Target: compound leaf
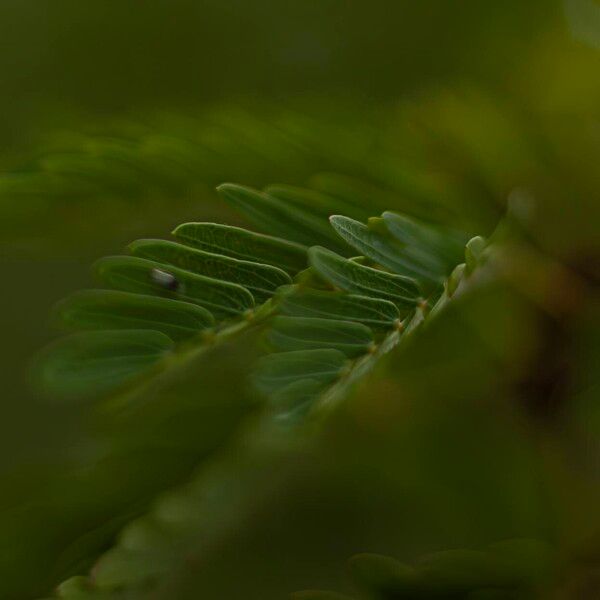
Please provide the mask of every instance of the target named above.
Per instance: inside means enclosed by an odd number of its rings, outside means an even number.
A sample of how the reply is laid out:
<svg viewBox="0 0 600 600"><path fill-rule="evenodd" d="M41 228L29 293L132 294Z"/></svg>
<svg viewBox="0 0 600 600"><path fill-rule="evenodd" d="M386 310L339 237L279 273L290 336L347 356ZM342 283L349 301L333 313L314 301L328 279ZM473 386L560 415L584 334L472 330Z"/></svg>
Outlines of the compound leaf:
<svg viewBox="0 0 600 600"><path fill-rule="evenodd" d="M465 245L470 237L461 232L424 223L408 217L391 212L384 212L382 218L388 231L402 246L406 258L414 262L415 267L429 270L437 274L439 280L447 276L455 265L464 259Z"/></svg>
<svg viewBox="0 0 600 600"><path fill-rule="evenodd" d="M293 242L231 226L211 223L187 223L181 225L174 230L173 234L178 240L198 249L247 261L264 263L278 267L293 275L307 266L306 247Z"/></svg>
<svg viewBox="0 0 600 600"><path fill-rule="evenodd" d="M250 292L242 286L195 274L176 267L166 266L159 262L143 259L136 257L116 256L100 259L95 266L95 270L102 281L114 288L137 293L151 294L197 304L209 310L217 319L234 317L254 308L254 299ZM171 278L166 287L161 281L156 279L156 274Z"/></svg>
<svg viewBox="0 0 600 600"><path fill-rule="evenodd" d="M286 272L274 266L241 260L192 248L171 241L146 239L133 242L129 247L130 251L135 256L169 264L193 273L241 285L251 292L257 304L263 303L270 298L278 287L291 283L291 278Z"/></svg>
<svg viewBox="0 0 600 600"><path fill-rule="evenodd" d="M346 321L316 318L280 316L274 318L271 323L271 328L267 335L268 342L277 350L282 351L305 350L323 348L332 348L340 351L350 358L366 353L373 344L373 335L370 329L363 324Z"/></svg>
<svg viewBox="0 0 600 600"><path fill-rule="evenodd" d="M311 379L325 385L332 382L341 375L347 363L346 357L342 352L332 349L319 349L315 350L303 350L270 354L260 359L257 366L257 370L254 381L258 390L267 395L280 391L290 384L302 379Z"/></svg>
<svg viewBox="0 0 600 600"><path fill-rule="evenodd" d="M277 297L282 314L291 316L306 317L314 317L328 319L339 319L361 323L369 327L379 329L385 329L393 327L400 320L400 314L396 305L387 300L338 292L331 292L295 286L286 286L279 290Z"/></svg>
<svg viewBox="0 0 600 600"><path fill-rule="evenodd" d="M173 341L161 332L150 330L110 330L75 333L59 340L49 347L39 365L36 376L46 391L53 395L68 398L89 397L109 392L130 381L149 369L173 349Z"/></svg>
<svg viewBox="0 0 600 600"><path fill-rule="evenodd" d="M354 261L348 260L324 248L314 247L309 250L309 260L312 268L324 279L342 290L361 295L389 300L401 308L413 308L418 303L421 296L421 292L417 283L414 279L404 276L389 273L361 265Z"/></svg>
<svg viewBox="0 0 600 600"><path fill-rule="evenodd" d="M314 379L300 379L287 385L270 396L270 401L277 414L278 419L290 420L304 416L318 396L323 392L328 384Z"/></svg>
<svg viewBox="0 0 600 600"><path fill-rule="evenodd" d="M234 184L223 184L217 188L220 194L229 202L251 220L257 227L270 233L283 236L298 243L307 245L324 244L331 246L343 252L345 248L340 244L338 238L325 221L296 206L290 205L276 198L250 188Z"/></svg>
<svg viewBox="0 0 600 600"><path fill-rule="evenodd" d="M418 261L415 256L416 252L415 248L407 248L390 237L385 236L371 229L362 223L341 215L335 215L329 218L332 226L347 243L376 263L398 274L438 283L443 279L443 263L434 255L425 250L420 250L420 257Z"/></svg>
<svg viewBox="0 0 600 600"><path fill-rule="evenodd" d="M75 329L153 329L161 332L176 341L190 337L207 328L213 326L215 322L211 313L199 305L158 297L111 290L83 290L72 295L57 306L56 312L60 320L65 326Z"/></svg>

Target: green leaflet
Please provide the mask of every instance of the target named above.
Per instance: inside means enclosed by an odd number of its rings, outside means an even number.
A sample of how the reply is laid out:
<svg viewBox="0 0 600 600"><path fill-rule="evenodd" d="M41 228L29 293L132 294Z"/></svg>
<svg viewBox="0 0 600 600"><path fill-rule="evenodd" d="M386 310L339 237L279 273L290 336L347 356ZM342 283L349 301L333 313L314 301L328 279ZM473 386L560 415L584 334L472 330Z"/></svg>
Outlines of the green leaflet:
<svg viewBox="0 0 600 600"><path fill-rule="evenodd" d="M302 379L311 379L324 385L332 382L342 374L347 363L345 355L341 351L330 349L319 349L317 350L304 350L270 354L260 359L257 366L254 382L259 391L268 395L282 390L290 384Z"/></svg>
<svg viewBox="0 0 600 600"><path fill-rule="evenodd" d="M364 325L347 321L315 318L280 316L274 318L271 323L271 328L266 337L269 343L278 351L308 350L322 348L331 348L341 351L348 357L354 357L366 353L374 345L372 331Z"/></svg>
<svg viewBox="0 0 600 600"><path fill-rule="evenodd" d="M385 272L358 264L354 261L350 261L324 248L314 247L309 250L309 260L312 268L323 278L342 290L361 295L378 298L382 298L393 302L400 308L408 309L413 308L420 300L421 292L416 282L408 277Z"/></svg>
<svg viewBox="0 0 600 600"><path fill-rule="evenodd" d="M287 385L270 396L270 401L273 407L278 414L278 418L288 420L304 416L308 411L315 400L325 389L327 384L314 379L299 379Z"/></svg>
<svg viewBox="0 0 600 600"><path fill-rule="evenodd" d="M243 260L262 263L278 267L293 275L307 266L306 248L296 243L231 226L211 223L187 223L181 225L174 230L173 234L178 240L198 249Z"/></svg>
<svg viewBox="0 0 600 600"><path fill-rule="evenodd" d="M112 287L126 291L149 294L190 302L202 306L210 311L216 319L232 318L254 308L254 300L250 292L241 286L199 275L174 267L166 266L161 263L135 257L116 256L99 259L94 268L103 282ZM169 289L162 286L152 277L157 271L161 274L165 273L175 278L178 289Z"/></svg>
<svg viewBox="0 0 600 600"><path fill-rule="evenodd" d="M337 197L325 194L319 191L278 184L279 185L270 185L264 188L264 192L270 196L281 200L287 203L309 211L321 218L327 218L334 213L339 213L351 215L358 218L368 218L370 214L366 210Z"/></svg>
<svg viewBox="0 0 600 600"><path fill-rule="evenodd" d="M195 335L200 331L214 325L214 319L209 311L198 305L159 297L109 290L85 290L76 293L60 303L56 309L57 314L63 324L70 328L83 329L151 329L159 331L176 341Z"/></svg>
<svg viewBox="0 0 600 600"><path fill-rule="evenodd" d="M378 264L398 274L413 277L431 282L439 283L443 280L445 268L443 262L435 255L425 248L405 247L389 236L385 236L371 229L362 223L341 215L335 215L329 218L332 226L348 244Z"/></svg>
<svg viewBox="0 0 600 600"><path fill-rule="evenodd" d="M486 246L486 239L480 236L477 236L468 241L465 248L465 260L468 274L472 273L482 259Z"/></svg>
<svg viewBox="0 0 600 600"><path fill-rule="evenodd" d="M303 288L296 286L287 286L279 290L276 297L279 303L281 314L302 317L315 317L329 319L339 319L361 323L369 327L379 329L395 327L400 318L400 314L396 305L387 300L349 294L342 292L332 292Z"/></svg>
<svg viewBox="0 0 600 600"><path fill-rule="evenodd" d="M250 291L254 297L256 304L261 304L270 298L278 287L291 283L291 279L287 273L276 267L253 262L243 261L237 259L192 248L173 242L162 240L138 240L129 245L129 250L136 256L172 265L193 273L241 285Z"/></svg>
<svg viewBox="0 0 600 600"><path fill-rule="evenodd" d="M296 206L291 206L276 198L250 188L234 184L222 184L217 188L219 192L225 199L246 216L259 228L273 234L280 235L286 238L305 245L324 244L344 252L345 248L340 244L338 238L325 221Z"/></svg>
<svg viewBox="0 0 600 600"><path fill-rule="evenodd" d="M414 260L416 264L429 265L432 270L439 264L439 273L441 277L447 276L454 266L464 259L464 251L465 245L469 239L468 235L458 231L428 224L391 212L384 212L382 218L389 233L403 245L407 258Z"/></svg>
<svg viewBox="0 0 600 600"><path fill-rule="evenodd" d="M74 399L99 395L111 391L135 378L146 371L173 349L173 342L165 335L157 331L147 330L112 330L108 331L92 331L73 334L57 341L48 348L39 363L35 374L36 378L46 391L52 395Z"/></svg>

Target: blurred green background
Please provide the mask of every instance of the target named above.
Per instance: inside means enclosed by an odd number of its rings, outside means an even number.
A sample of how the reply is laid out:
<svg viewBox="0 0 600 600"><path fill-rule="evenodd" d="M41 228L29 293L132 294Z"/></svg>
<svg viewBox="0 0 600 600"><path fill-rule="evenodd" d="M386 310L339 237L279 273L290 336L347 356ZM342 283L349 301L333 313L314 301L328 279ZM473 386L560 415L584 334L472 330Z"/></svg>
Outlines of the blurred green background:
<svg viewBox="0 0 600 600"><path fill-rule="evenodd" d="M115 254L135 236L163 236L184 220L242 221L213 194L214 185L227 180L259 186L274 182L303 185L325 171L364 181L364 204L402 209L413 190L459 212L474 232L490 233L516 188L543 198L530 232L542 252L597 283L600 131L600 29L593 28L600 6L591 0L420 1L264 0L3 0L0 4L0 247L2 328L0 430L0 500L5 541L1 542L2 598L34 598L77 569L67 554L84 527L107 527L109 538L155 492L185 480L201 455L224 440L252 402L245 397L218 416L223 428L193 450L156 458L159 483L137 480L129 499L119 496L130 475L110 466L77 488L65 464L86 465L98 442L87 433L87 407L49 404L31 391L27 373L32 356L54 335L47 322L51 306L69 292L92 284L88 265L102 254ZM309 531L285 529L285 509L271 521L273 548L263 548L255 535L267 517L261 513L243 527L242 550L224 542L223 557L215 554L202 585L180 574L174 597L193 597L199 588L217 598L241 597L225 573L244 551L262 565L279 558L276 581L263 589L265 572L253 563L240 568L248 579L248 597L280 597L281 590L339 583L340 555L385 537L378 551L409 555L447 544L478 544L509 536L546 536L553 527L564 528L597 476L581 475L583 494L548 507L549 489L573 486L559 443L549 441L545 457L529 447L529 429L504 405L501 391L489 401L501 416L491 424L478 403L507 371L480 351L436 374L439 389L420 390L418 382L433 376L414 367L433 361L428 349L444 342L422 342L423 361L402 362L408 409L416 412L407 431L385 430L389 405L362 421L367 401L390 393L399 383L386 378L348 409L316 455L345 456L343 465L326 463L316 472L306 473L306 455L296 460L284 505L301 511L300 522L330 523L329 529ZM508 293L482 298L470 327L492 354L529 357L541 334L530 306ZM597 313L580 315L583 334L574 345L592 364L597 356ZM445 507L429 507L437 522L422 529L410 523L423 488L432 499L440 493ZM518 329L524 338L508 340L481 318L487 303L507 318L506 329ZM77 520L79 501L107 488L115 494ZM362 497L378 478L371 465L381 463L382 495L399 496L394 502ZM540 463L555 465L561 483L531 480ZM448 352L462 353L463 328L442 335ZM338 529L346 539L308 560L303 544L324 548ZM588 394L577 419L598 426L598 415ZM446 391L475 372L481 376L456 399ZM352 455L354 426L374 457ZM138 167L132 157L142 154L157 161L152 174ZM246 358L232 354L222 368L235 374ZM150 436L154 429L111 433L116 439ZM438 394L458 409L418 403ZM478 460L454 471L446 463L475 455ZM148 452L126 466L134 472L154 456ZM226 399L235 393L223 386L224 377L211 385ZM297 555L284 562L286 536ZM375 516L368 526L343 527L366 517ZM338 515L337 505L347 495L355 499ZM120 168L107 182L102 164ZM598 451L595 434L587 434L595 459ZM292 496L314 499L314 511ZM402 456L402 477L397 473L398 461L381 458ZM164 166L177 151L177 168ZM405 545L389 541L404 534Z"/></svg>
<svg viewBox="0 0 600 600"><path fill-rule="evenodd" d="M488 85L501 86L543 37L564 34L563 7L559 0L520 2L513 0L497 5L468 0L458 5L440 0L416 3L381 1L348 3L340 0L268 2L163 0L144 3L94 0L84 3L75 0L37 1L3 1L1 9L2 130L4 139L17 144L38 133L39 123L55 123L72 111L107 115L165 107L197 107L201 103L227 100L238 95L283 99L291 95L320 94L355 94L370 101L395 98L431 81L447 82L459 77L475 78Z"/></svg>

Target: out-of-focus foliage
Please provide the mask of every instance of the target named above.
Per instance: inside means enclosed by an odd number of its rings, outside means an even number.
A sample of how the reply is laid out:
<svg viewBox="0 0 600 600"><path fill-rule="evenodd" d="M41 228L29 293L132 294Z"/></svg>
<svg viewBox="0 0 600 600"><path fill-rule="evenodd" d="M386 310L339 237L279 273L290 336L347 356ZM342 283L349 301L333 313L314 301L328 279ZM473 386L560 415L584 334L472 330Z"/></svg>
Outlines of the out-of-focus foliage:
<svg viewBox="0 0 600 600"><path fill-rule="evenodd" d="M0 468L0 598L280 598L296 591L298 598L506 597L515 598L593 598L599 589L598 372L599 345L600 57L595 47L595 4L587 0L510 2L277 2L80 2L61 0L51 3L7 2L0 8L2 37L0 224L3 277L0 312L5 316ZM52 335L44 328L49 306L72 290L91 287L87 263L140 237L131 257L100 261L98 270L105 283L128 291L78 292L58 307L52 320L79 331L55 342L53 361L34 381L55 382L52 401L27 391L25 365ZM216 221L236 228L182 225L173 233L178 246L155 241L185 221ZM228 185L221 189L231 203L220 202L212 187L235 180L262 191ZM188 301L203 298L215 274L210 306ZM205 270L189 281L176 270ZM461 236L437 237L440 226ZM414 219L428 221L426 228L410 228Z"/></svg>
<svg viewBox="0 0 600 600"><path fill-rule="evenodd" d="M4 138L18 144L34 135L37 127L58 122L68 113L136 112L161 106L196 106L199 101L219 101L240 95L281 100L297 94L340 92L360 97L391 98L419 86L422 82L459 77L480 78L493 83L513 72L512 57L526 51L551 29L562 25L562 0L509 0L498 6L483 5L476 0L465 0L459 8L443 0L413 3L384 0L347 2L340 0L325 0L321 2L258 0L153 0L142 4L131 0L57 0L40 4L37 0L6 0L0 7L0 24L2 89L0 131Z"/></svg>

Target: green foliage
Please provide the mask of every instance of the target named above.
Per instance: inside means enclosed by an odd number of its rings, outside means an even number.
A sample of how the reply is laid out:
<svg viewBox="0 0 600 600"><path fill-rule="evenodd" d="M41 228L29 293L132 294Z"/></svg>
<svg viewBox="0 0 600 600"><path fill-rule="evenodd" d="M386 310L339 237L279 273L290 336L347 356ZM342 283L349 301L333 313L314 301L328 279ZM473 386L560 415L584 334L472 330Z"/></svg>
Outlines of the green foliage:
<svg viewBox="0 0 600 600"><path fill-rule="evenodd" d="M314 189L308 189L292 186L278 184L265 187L264 192L270 196L278 199L299 209L312 212L316 216L322 219L327 219L333 213L339 212L341 214L348 215L354 218L368 218L370 214L361 202L357 202L346 194L337 195L333 194L327 194ZM322 177L319 183L323 184L323 180L328 181Z"/></svg>
<svg viewBox="0 0 600 600"><path fill-rule="evenodd" d="M204 206L202 218L242 223L229 205L247 217L257 231L213 223L183 223L172 232L176 241L140 239L128 247L132 255L99 260L97 273L108 289L76 293L57 308L57 320L69 330L83 330L55 343L44 357L38 375L53 396L84 406L95 435L80 453L87 458L29 496L39 498L36 506L2 512L9 540L32 537L39 545L30 556L57 556L31 586L41 590L83 572L56 592L66 598L263 597L265 564L273 578L272 595L306 586L338 588L339 562L356 552L376 553L350 561L362 592L383 595L379 581L389 576L401 594L522 593L502 559L500 575L481 553L458 551L445 563L415 560L416 555L451 547L483 547L496 538L530 536L580 548L595 511L580 500L597 498L584 477L559 464L560 444L540 451L537 432L555 420L554 403L570 415L554 361L564 368L574 359L558 360L556 348L581 352L581 380L569 382L581 391L578 418L592 430L594 343L566 335L594 327L589 310L594 259L592 206L583 219L561 211L561 198L594 198L593 180L583 166L593 152L581 152L580 165L567 165L557 153L562 136L480 96L440 97L436 105L401 107L393 120L386 111L385 140L368 132L342 136L327 119L314 121L301 114L277 113L268 123L229 109L199 118L115 127L115 137L84 136L62 142L22 173L4 176L1 187L13 221L43 228L48 208L65 215L65 240L86 236L87 220L96 235L119 226L123 235L157 235L143 230L147 207L165 216L160 229L199 217L178 209L184 198L207 198L200 188L215 178L238 176L263 190L227 184L220 191L226 203ZM112 225L84 219L78 228L69 219L94 207L96 199L116 208ZM555 577L523 557L522 581L541 588ZM266 186L257 166L267 159L278 179L295 184ZM30 553L16 546L4 563L21 573ZM416 142L399 123L424 119L426 132ZM571 546L559 558L567 573L588 570L572 559ZM486 126L456 131L472 112ZM509 219L490 236L509 194ZM541 159L530 140L552 140ZM563 232L579 222L578 235L563 243ZM38 522L55 522L45 543ZM525 181L536 201L514 187ZM543 423L529 429L530 410ZM297 187L312 170L308 189ZM139 351L135 340L153 339Z"/></svg>
<svg viewBox="0 0 600 600"><path fill-rule="evenodd" d="M374 347L373 334L368 327L360 323L330 319L299 317L279 316L272 320L267 340L270 346L277 350L304 350L322 347L329 347L340 351L350 358L365 353Z"/></svg>
<svg viewBox="0 0 600 600"><path fill-rule="evenodd" d="M237 228L202 223L181 225L174 233L180 241L190 241L194 247L162 240L139 240L128 247L134 257L109 257L96 262L96 271L104 282L123 291L98 290L79 292L56 309L66 325L98 330L79 333L58 342L48 350L39 368L49 392L76 392L83 396L97 397L110 391L131 404L132 392L124 384L144 378L144 386L157 385L171 372L183 368L198 351L237 336L266 320L264 339L269 352L257 361L251 378L256 390L269 401L264 423L300 424L346 396L402 338L401 331L412 332L425 320L419 282L405 274L407 270L400 261L395 262L397 273L384 272L369 255L371 266L364 266L359 259L348 260L322 247L311 247L306 255L302 247ZM176 548L183 542L180 532L171 532L170 541L162 540L162 528L143 526L135 536L135 548L131 547L132 534L127 533L120 548L103 558L91 582L73 579L58 590L63 598L89 597L125 587L137 588L167 576L179 559L175 553L148 556L146 544ZM139 357L124 355L138 336L159 336L169 353L145 354L143 364L135 369ZM311 267L297 276L299 283L292 285L288 273L270 264L244 260L227 255L258 258L268 252L272 263L298 268L300 256L307 258ZM229 192L256 199L256 191L229 185ZM261 209L281 215L281 206L265 203ZM331 288L327 291L309 286L318 279ZM108 356L115 373L111 374L99 359ZM286 208L286 214L295 214L297 197ZM87 347L83 354L73 339ZM116 325L134 328L111 331ZM411 224L414 235L421 226L415 223ZM191 526L188 516L184 518L186 529ZM206 251L224 249L224 254ZM171 567L164 561L176 561ZM303 224L309 232L311 223Z"/></svg>
<svg viewBox="0 0 600 600"><path fill-rule="evenodd" d="M271 320L265 340L273 352L258 361L254 382L259 393L274 397L273 407L290 409L300 405L306 408L336 382L348 377L353 361L377 352L373 328L391 331L403 326L400 319L408 317L424 303L420 283L411 276L416 273L417 255L432 263L459 259L453 248L457 235L386 213L380 223L392 223L390 231L365 236L368 228L344 216L331 217L332 226L349 242L365 252L374 266L364 266L359 256L349 260L317 245L306 254L311 269L298 275L300 285L292 286L289 274L273 265L243 260L165 240L138 240L127 247L133 256L102 258L94 266L100 280L119 291L98 290L77 294L57 308L65 323L99 331L80 333L62 341L39 368L40 378L55 393L61 389L61 372L65 372L65 392L94 396L117 388L156 364L158 371L183 360L195 347L211 343L230 326L236 332L243 331L258 316L267 317L274 312L284 315ZM306 255L303 250L291 243L234 228L198 223L179 226L173 235L194 244L246 256L282 250L274 255L274 262L281 265ZM264 218L259 219L262 228L269 230L283 215L295 225L296 239L314 236L313 224L298 205L307 194L279 187L279 196L293 195L293 201L277 200L246 187L227 185L219 188L223 195L248 210L259 207ZM171 339L179 342L202 331L203 335L168 360L162 352L149 352L139 357L123 343L131 331L138 336L150 335L156 321L155 333L172 349ZM383 256L377 249L393 231L402 245L388 245ZM315 276L334 290L328 292L309 288ZM462 275L453 274L447 284L447 296L451 296ZM115 326L132 328L120 332L107 331ZM109 365L112 371L104 380L100 374ZM422 319L409 318L411 330ZM443 272L439 269L434 279L443 282ZM203 318L189 326L190 317ZM183 335L181 320L189 322ZM394 268L395 272L384 271L380 267ZM409 256L408 266L400 257ZM113 345L115 359L109 361ZM423 277L431 286L433 278Z"/></svg>
<svg viewBox="0 0 600 600"><path fill-rule="evenodd" d="M73 295L56 308L58 318L66 328L85 330L57 342L43 356L38 377L54 397L93 398L113 427L125 417L122 434L127 439L132 422L149 429L134 443L141 454L157 443L154 427L165 428L160 445L169 461L195 447L190 433L180 439L168 419L184 420L192 431L196 422L184 416L196 397L191 392L183 395L166 411L172 385L199 364L219 376L220 364L211 362L211 353L228 352L234 346L244 346L251 360L229 385L245 389L253 383L255 419L248 422L250 444L239 451L259 465L258 472L248 465L217 458L214 466L215 478L240 479L237 493L228 482L216 505L204 506L205 493L219 485L202 471L185 475L190 484L179 487L150 484L149 500L170 487L174 509L166 510L162 501L135 509L139 517L113 542L114 532L98 534L105 546L73 554L81 558L59 572L61 577L85 572L92 561L95 565L87 578L69 579L57 592L61 598L143 598L149 591L168 598L168 586L181 577L193 577L186 566L198 550L199 534L217 523L235 522L236 511L252 510L251 491L273 472L272 439L285 436L282 466L296 461L290 448L300 436L304 443L336 421L357 392L366 388L398 353L406 359L410 351L447 319L448 308L486 285L503 268L507 240L520 240L511 223L489 241L425 219L390 212L372 218L361 210L342 177L330 176L315 180L331 194L279 185L266 187L264 192L230 184L219 188L225 199L253 218L258 232L216 223L185 223L174 230L175 241L140 239L127 247L132 255L102 258L94 268L101 281L113 290L90 290ZM408 566L386 558L361 557L351 560L360 587L385 597L392 586L392 596L486 593L490 590L515 590L536 569L527 564L519 581L487 564L487 555L460 552L448 555L453 564L426 561ZM217 415L224 407L218 406L203 415L205 428L219 428ZM326 223L328 198L336 210L347 207L349 216L335 215ZM200 450L188 454L193 464L207 460ZM135 350L135 341L149 335L144 353ZM445 378L425 375L432 389ZM115 511L126 520L131 503ZM234 417L219 429L226 434L236 421ZM421 358L420 364L438 365L435 358ZM479 374L463 378L476 387ZM122 456L128 462L131 449L125 444ZM380 418L375 407L366 421ZM408 394L412 384L403 370ZM231 502L234 494L240 495L239 505ZM223 534L218 529L212 531L216 540ZM132 501L139 500L139 492L132 492Z"/></svg>
<svg viewBox="0 0 600 600"><path fill-rule="evenodd" d="M108 392L146 371L172 350L173 344L170 338L158 331L143 329L138 330L98 331L74 334L59 341L48 350L47 356L42 358L39 373L39 379L50 394L74 399Z"/></svg>
<svg viewBox="0 0 600 600"><path fill-rule="evenodd" d="M241 186L232 184L223 184L217 188L221 196L241 212L259 229L271 234L278 235L295 242L310 246L320 244L330 245L345 250L339 243L334 233L324 220L317 218L301 207L290 205L276 197Z"/></svg>
<svg viewBox="0 0 600 600"><path fill-rule="evenodd" d="M130 17L123 3L65 1L34 12L23 3L5 3L5 99L0 206L4 333L0 521L0 598L16 600L52 595L72 600L275 599L301 589L294 598L441 598L596 598L598 586L598 330L598 181L599 61L577 26L585 2L566 2L452 3L345 3L341 13L328 3L150 2ZM39 317L66 292L91 287L84 269L91 258L127 246L126 255L102 260L100 289L75 293L57 306L52 322L69 333L44 350L34 375L50 398L27 393L22 364L48 337ZM221 197L212 190L221 181L240 181L253 188L225 184ZM59 124L76 133L47 134ZM180 224L170 241L156 239ZM110 30L111 44L97 43Z"/></svg>
<svg viewBox="0 0 600 600"><path fill-rule="evenodd" d="M336 214L330 218L332 225L344 240L370 259L394 272L403 273L421 280L431 286L441 283L462 255L467 238L463 235L462 243L458 235L417 223L405 217L384 212L385 227L382 227L379 220L371 219L368 226Z"/></svg>
<svg viewBox="0 0 600 600"><path fill-rule="evenodd" d="M215 319L208 310L198 305L159 297L108 290L88 290L75 293L56 307L56 317L62 326L71 329L122 329L151 328L163 333L175 341L189 338L214 325Z"/></svg>
<svg viewBox="0 0 600 600"><path fill-rule="evenodd" d="M131 235L147 235L148 231L162 231L167 226L195 218L195 204L201 201L210 217L230 220L233 214L224 206L216 206L206 187L233 178L246 180L260 187L274 174L296 185L271 185L256 193L261 201L247 203L239 189L227 196L241 211L245 202L263 229L272 220L266 231L293 241L300 234L305 245L321 244L343 254L349 251L323 219L336 212L360 221L389 208L418 217L467 225L469 230L492 226L498 211L489 209L500 199L474 195L474 183L466 178L458 182L443 164L434 178L418 151L398 149L397 138L403 137L410 106L399 117L394 110L384 109L389 129L380 128L380 109L371 110L347 100L334 111L326 111L321 102L298 102L286 108L263 103L257 106L224 105L185 116L159 113L141 115L138 120L75 124L76 133L66 132L47 141L28 162L11 164L12 169L0 176L0 206L3 216L0 226L4 244L11 253L72 252L73 245L88 252L99 242L114 244L115 238L123 242L123 224ZM48 238L44 224L55 215L61 215L56 236ZM89 209L95 211L95 220L82 218ZM346 133L348 119L354 121L353 134ZM237 259L256 260L257 256L233 255ZM456 212L459 202L468 204L463 212ZM278 210L264 212L263 203ZM220 253L216 248L199 247L204 250ZM359 139L372 140L372 144L361 143ZM265 251L259 259L269 261ZM309 189L301 188L309 178ZM291 213L285 206L295 206Z"/></svg>
<svg viewBox="0 0 600 600"><path fill-rule="evenodd" d="M261 304L271 297L278 287L291 283L290 277L283 271L275 267L254 262L241 261L237 259L193 249L172 242L159 240L138 240L129 246L130 252L135 256L159 262L201 275L237 284L247 289L253 295L256 305Z"/></svg>
<svg viewBox="0 0 600 600"><path fill-rule="evenodd" d="M348 260L324 248L314 247L309 250L309 258L311 266L321 278L341 289L359 295L391 301L404 310L409 310L417 305L421 298L421 291L416 281L411 277L389 273L361 265L354 261Z"/></svg>
<svg viewBox="0 0 600 600"><path fill-rule="evenodd" d="M295 274L306 266L306 249L299 245L279 238L275 238L254 232L231 226L211 223L186 223L176 228L173 233L176 238L190 246L209 252L255 263L263 263L281 268L289 273Z"/></svg>
<svg viewBox="0 0 600 600"><path fill-rule="evenodd" d="M283 314L298 317L313 317L331 319L342 319L364 324L377 330L390 328L399 323L400 315L398 308L394 303L387 300L332 291L331 292L295 286L296 287L280 288L277 298L280 309Z"/></svg>
<svg viewBox="0 0 600 600"><path fill-rule="evenodd" d="M238 284L219 280L158 262L135 257L115 256L101 259L95 265L95 271L101 281L114 288L137 293L143 293L180 300L197 304L207 309L218 319L241 314L254 308L254 299L248 290ZM166 283L159 279L163 273L167 278ZM169 277L174 277L172 286Z"/></svg>
<svg viewBox="0 0 600 600"><path fill-rule="evenodd" d="M346 358L343 353L335 349L318 349L314 350L301 350L270 354L262 359L258 365L258 373L255 379L255 383L260 392L265 394L278 393L289 385L306 379L323 387L335 381L343 372L347 365Z"/></svg>

